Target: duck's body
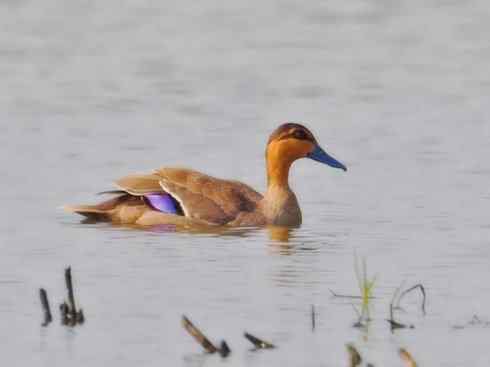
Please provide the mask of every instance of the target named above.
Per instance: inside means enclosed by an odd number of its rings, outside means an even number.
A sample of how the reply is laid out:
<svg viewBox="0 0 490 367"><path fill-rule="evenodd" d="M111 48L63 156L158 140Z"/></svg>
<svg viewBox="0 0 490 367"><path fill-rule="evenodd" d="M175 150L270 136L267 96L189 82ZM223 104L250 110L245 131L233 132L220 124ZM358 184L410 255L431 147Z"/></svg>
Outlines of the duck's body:
<svg viewBox="0 0 490 367"><path fill-rule="evenodd" d="M270 137L266 152L268 185L266 193L262 195L247 185L240 182L215 178L196 171L183 168L161 168L149 174L128 176L116 181L117 191L109 192L118 196L96 205L67 206L67 210L81 214L93 220L108 221L119 224L130 224L148 226L167 224L181 226L206 225L223 225L236 227L274 225L295 227L300 225L302 220L301 210L295 195L288 185L288 176L291 165L296 159L307 156L338 168L346 169L343 165L327 155L317 144L312 134L305 127L298 124L288 123L280 126Z"/></svg>

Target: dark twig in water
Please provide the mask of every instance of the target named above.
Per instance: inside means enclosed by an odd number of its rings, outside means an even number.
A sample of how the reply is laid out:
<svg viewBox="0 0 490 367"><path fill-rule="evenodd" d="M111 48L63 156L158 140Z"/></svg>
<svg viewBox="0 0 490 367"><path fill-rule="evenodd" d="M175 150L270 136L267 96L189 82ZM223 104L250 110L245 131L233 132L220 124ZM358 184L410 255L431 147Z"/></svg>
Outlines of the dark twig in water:
<svg viewBox="0 0 490 367"><path fill-rule="evenodd" d="M401 329L409 327L410 328L414 328L414 326L412 325L408 326L404 324L400 323L395 320L389 319L385 320L388 321L390 325L391 329L392 332L397 329Z"/></svg>
<svg viewBox="0 0 490 367"><path fill-rule="evenodd" d="M195 326L184 314L182 317L182 325L188 332L208 353L214 353L218 351L218 348L214 346L214 344Z"/></svg>
<svg viewBox="0 0 490 367"><path fill-rule="evenodd" d="M414 326L412 325L406 325L395 320L394 315L395 304L396 300L398 305L400 300L401 296L399 296L403 283L396 290L392 298L389 308L389 316L391 316L387 320L390 325L391 331L392 332L397 329L410 328L414 328ZM396 306L397 310L400 307ZM404 293L406 292L402 292L402 294Z"/></svg>
<svg viewBox="0 0 490 367"><path fill-rule="evenodd" d="M72 279L71 272L71 267L69 267L65 269L65 279L66 285L68 292L68 301L69 303L71 316L73 316L73 319L76 319L75 314L76 316L77 310L76 312L76 307L74 295Z"/></svg>
<svg viewBox="0 0 490 367"><path fill-rule="evenodd" d="M363 328L367 327L367 322L371 321L370 320L368 315L364 315L358 311L354 304L351 304L353 308L357 315L358 319L353 325L354 328ZM349 295L339 294L336 293L330 289L329 290L333 297L339 298L358 299L365 301L372 299L374 299L377 297L370 296L366 297L366 299L362 296Z"/></svg>
<svg viewBox="0 0 490 367"><path fill-rule="evenodd" d="M46 327L52 320L52 316L46 290L42 288L39 289L40 298L44 314L44 321L42 324L43 327Z"/></svg>
<svg viewBox="0 0 490 367"><path fill-rule="evenodd" d="M358 318L358 319L352 326L352 327L357 328L364 329L362 328L367 328L367 322L369 322L369 320L365 320L365 322L363 322L363 318L361 314L358 310L355 305L351 303L351 305L355 312Z"/></svg>
<svg viewBox="0 0 490 367"><path fill-rule="evenodd" d="M407 350L403 348L400 348L399 350L399 354L401 358L405 363L406 366L409 367L417 367L417 364L413 358Z"/></svg>
<svg viewBox="0 0 490 367"><path fill-rule="evenodd" d="M405 281L402 281L402 282L398 288L395 291L392 297L391 303L392 305L395 304L395 300L396 302L400 294L401 290L403 287L405 283ZM399 302L398 300L397 304L397 308L399 308L398 306ZM391 312L393 311L391 310L390 310Z"/></svg>
<svg viewBox="0 0 490 367"><path fill-rule="evenodd" d="M84 323L85 319L82 308L77 311L76 306L72 277L71 272L71 267L65 268L65 281L68 293L68 305L66 301L60 305L61 318L63 325L73 326Z"/></svg>
<svg viewBox="0 0 490 367"><path fill-rule="evenodd" d="M367 327L368 325L364 323L359 320L355 322L352 326L354 328L363 329L367 329Z"/></svg>
<svg viewBox="0 0 490 367"><path fill-rule="evenodd" d="M396 304L396 308L400 308L400 303L403 297L407 294L414 290L418 289L421 291L422 295L422 303L421 308L424 315L426 314L426 308L425 310L426 300L426 294L424 286L421 284L417 284L412 287L402 292L401 293Z"/></svg>
<svg viewBox="0 0 490 367"><path fill-rule="evenodd" d="M490 321L483 320L482 318L477 315L473 315L473 316L470 321L469 321L465 324L453 325L452 328L455 329L464 329L468 327L478 327L489 328L490 326Z"/></svg>
<svg viewBox="0 0 490 367"><path fill-rule="evenodd" d="M311 308L311 321L312 331L314 331L316 326L316 316L315 307L312 303Z"/></svg>
<svg viewBox="0 0 490 367"><path fill-rule="evenodd" d="M61 316L61 321L63 325L68 325L70 324L69 307L66 303L66 301L59 305Z"/></svg>
<svg viewBox="0 0 490 367"><path fill-rule="evenodd" d="M390 304L390 318L387 320L390 324L392 333L395 329L405 328L407 327L406 325L398 322L394 319L394 313L393 300Z"/></svg>
<svg viewBox="0 0 490 367"><path fill-rule="evenodd" d="M351 295L339 294L334 292L333 290L329 289L333 297L340 298L360 299L364 298L361 296ZM371 299L375 299L375 297L368 297Z"/></svg>
<svg viewBox="0 0 490 367"><path fill-rule="evenodd" d="M84 323L85 319L83 312L83 311L81 308L76 315L76 322L80 324Z"/></svg>
<svg viewBox="0 0 490 367"><path fill-rule="evenodd" d="M248 340L254 345L256 349L269 349L276 348L274 347L276 346L271 343L260 339L246 332L244 332L244 337Z"/></svg>
<svg viewBox="0 0 490 367"><path fill-rule="evenodd" d="M223 340L220 345L220 347L219 351L218 351L221 356L221 357L226 358L231 352L231 351L227 343Z"/></svg>
<svg viewBox="0 0 490 367"><path fill-rule="evenodd" d="M347 344L346 346L349 356L349 367L355 367L359 366L362 362L362 359L359 353L353 344Z"/></svg>
<svg viewBox="0 0 490 367"><path fill-rule="evenodd" d="M407 326L407 325L397 322L394 318L393 304L393 300L390 304L389 308L390 312L390 318L386 320L389 322L391 330L391 332L394 332L394 330L404 328L408 327Z"/></svg>

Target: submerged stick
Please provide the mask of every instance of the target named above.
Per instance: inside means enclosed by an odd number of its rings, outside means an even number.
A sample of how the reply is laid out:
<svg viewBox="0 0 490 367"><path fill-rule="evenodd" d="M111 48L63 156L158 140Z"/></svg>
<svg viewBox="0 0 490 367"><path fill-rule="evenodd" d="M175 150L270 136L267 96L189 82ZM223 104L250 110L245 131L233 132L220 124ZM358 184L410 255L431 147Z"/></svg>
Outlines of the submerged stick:
<svg viewBox="0 0 490 367"><path fill-rule="evenodd" d="M362 359L359 353L353 344L347 344L346 346L349 356L349 367L355 367L359 366L362 362Z"/></svg>
<svg viewBox="0 0 490 367"><path fill-rule="evenodd" d="M414 325L407 325L399 322L395 320L393 314L394 316L393 309L393 304L390 304L390 319L385 320L390 324L390 328L392 333L397 329L401 329L408 328L413 329L415 328Z"/></svg>
<svg viewBox="0 0 490 367"><path fill-rule="evenodd" d="M417 364L413 358L407 350L403 348L400 348L399 350L399 354L401 358L405 363L406 366L409 367L417 367Z"/></svg>
<svg viewBox="0 0 490 367"><path fill-rule="evenodd" d="M209 353L214 353L218 351L218 347L217 349L213 344L195 325L184 315L182 317L182 323L183 327L187 330L190 335L193 336L196 341Z"/></svg>
<svg viewBox="0 0 490 367"><path fill-rule="evenodd" d="M220 356L224 358L226 358L231 352L231 351L228 345L225 340L223 340L220 345L219 352Z"/></svg>
<svg viewBox="0 0 490 367"><path fill-rule="evenodd" d="M70 319L71 321L69 314L69 306L65 303L67 302L63 302L59 307L61 315L61 323L64 325L70 325Z"/></svg>
<svg viewBox="0 0 490 367"><path fill-rule="evenodd" d="M71 271L71 267L69 267L65 269L65 281L68 292L68 299L70 308L70 312L74 319L76 318L76 314L77 314L74 295L72 280Z"/></svg>
<svg viewBox="0 0 490 367"><path fill-rule="evenodd" d="M413 328L413 325L408 326L404 324L403 324L391 319L387 319L386 321L388 321L390 325L391 329L392 332L397 329L401 329L406 328L408 327Z"/></svg>
<svg viewBox="0 0 490 367"><path fill-rule="evenodd" d="M409 328L413 329L415 327L412 325L407 325L399 322L395 320L394 315L394 310L395 308L399 309L399 303L402 296L406 291L401 293L401 296L400 294L401 288L402 290L403 282L395 291L391 300L389 308L389 316L390 318L386 320L390 324L390 328L392 333L397 329ZM394 306L395 302L398 303L396 307Z"/></svg>
<svg viewBox="0 0 490 367"><path fill-rule="evenodd" d="M426 308L425 310L426 300L426 294L424 286L421 284L417 284L412 287L402 292L401 293L398 299L396 308L399 308L400 303L403 297L407 294L414 290L419 289L422 295L422 303L421 308L424 315L426 314Z"/></svg>
<svg viewBox="0 0 490 367"><path fill-rule="evenodd" d="M394 298L390 304L390 309L389 307L390 313L390 318L385 321L387 321L389 322L391 329L392 332L397 329L406 328L407 326L407 325L397 322L394 318L393 304Z"/></svg>
<svg viewBox="0 0 490 367"><path fill-rule="evenodd" d="M80 309L76 315L76 322L80 324L84 323L85 319L85 317L82 309Z"/></svg>
<svg viewBox="0 0 490 367"><path fill-rule="evenodd" d="M44 321L41 325L45 328L52 320L52 316L51 312L48 298L46 290L42 288L40 288L39 293L42 306L44 314Z"/></svg>
<svg viewBox="0 0 490 367"><path fill-rule="evenodd" d="M65 300L60 306L61 316L63 325L73 326L84 323L85 319L82 309L77 310L76 305L71 271L71 267L66 267L64 274L65 278L65 282L68 294L68 304Z"/></svg>
<svg viewBox="0 0 490 367"><path fill-rule="evenodd" d="M254 345L256 349L269 349L276 348L274 347L276 346L271 343L258 338L246 332L244 332L244 337L248 340Z"/></svg>
<svg viewBox="0 0 490 367"><path fill-rule="evenodd" d="M312 331L314 331L316 326L316 318L315 307L312 303L311 308L311 321Z"/></svg>
<svg viewBox="0 0 490 367"><path fill-rule="evenodd" d="M358 318L356 322L352 325L352 327L362 329L367 329L370 319L364 320L363 321L363 316L357 309L353 303L351 303L351 305L356 314Z"/></svg>
<svg viewBox="0 0 490 367"><path fill-rule="evenodd" d="M333 297L340 298L358 299L363 299L363 297L362 296L352 295L343 294L339 294L330 289L329 290ZM370 299L376 299L376 297L372 296L367 297Z"/></svg>
<svg viewBox="0 0 490 367"><path fill-rule="evenodd" d="M360 296L351 295L339 294L330 289L329 290L333 297L340 298L360 299L362 299L362 297Z"/></svg>

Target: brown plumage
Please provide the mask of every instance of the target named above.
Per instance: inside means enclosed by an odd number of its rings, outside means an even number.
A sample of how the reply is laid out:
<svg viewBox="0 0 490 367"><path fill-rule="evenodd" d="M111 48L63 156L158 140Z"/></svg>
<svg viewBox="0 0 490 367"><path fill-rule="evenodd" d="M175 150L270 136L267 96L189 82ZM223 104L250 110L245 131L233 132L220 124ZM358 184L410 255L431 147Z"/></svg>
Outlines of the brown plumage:
<svg viewBox="0 0 490 367"><path fill-rule="evenodd" d="M95 205L67 206L66 210L83 215L91 220L100 221L108 221L120 224L132 224L144 226L166 224L185 226L215 225L238 226L261 226L270 224L285 226L299 226L301 222L301 213L297 200L288 183L288 174L292 163L299 158L308 157L336 167L346 169L343 165L327 155L318 145L312 133L304 126L294 123L286 123L277 128L271 135L267 145L266 154L268 187L266 193L262 195L244 183L216 178L186 168L160 168L149 174L125 176L114 183L119 190L110 192L118 196ZM177 203L177 214L170 214L154 209L148 202L145 195L168 193ZM325 156L318 157L319 151L334 162L325 161Z"/></svg>

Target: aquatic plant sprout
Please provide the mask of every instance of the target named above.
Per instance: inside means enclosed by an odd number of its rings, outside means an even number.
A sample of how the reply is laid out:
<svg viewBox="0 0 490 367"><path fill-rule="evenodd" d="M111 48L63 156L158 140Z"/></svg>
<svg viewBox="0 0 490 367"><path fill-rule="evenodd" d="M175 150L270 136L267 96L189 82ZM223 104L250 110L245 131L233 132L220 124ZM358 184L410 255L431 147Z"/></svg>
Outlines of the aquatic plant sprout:
<svg viewBox="0 0 490 367"><path fill-rule="evenodd" d="M355 269L356 277L361 296L361 311L360 315L359 322L366 321L370 321L370 311L369 309L374 287L377 278L377 274L371 279L368 278L367 269L367 264L365 256L362 259L361 264L359 264L359 259L356 252L355 254L354 261L355 261L354 265Z"/></svg>

